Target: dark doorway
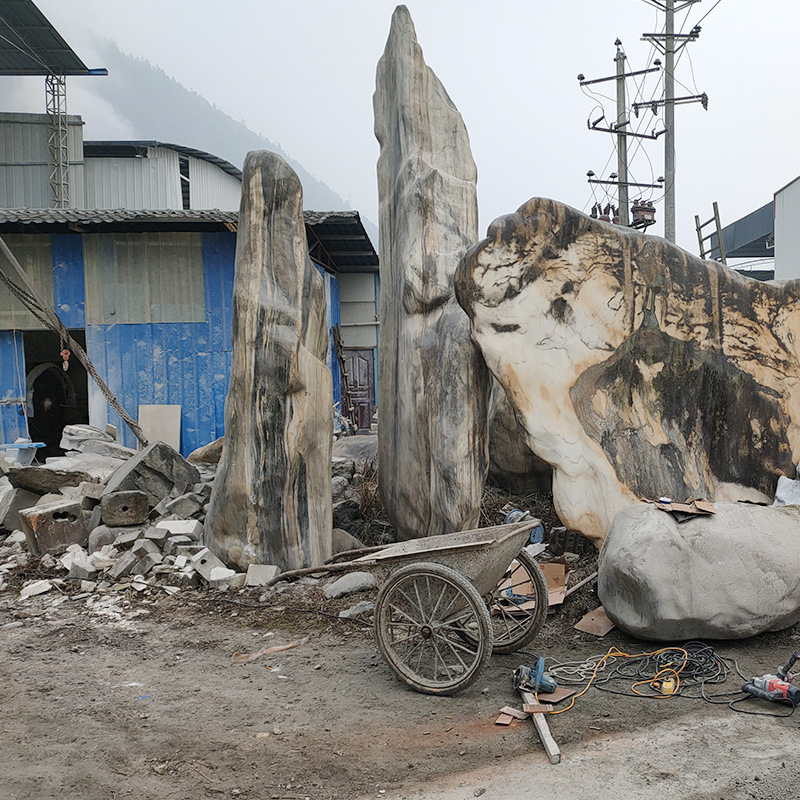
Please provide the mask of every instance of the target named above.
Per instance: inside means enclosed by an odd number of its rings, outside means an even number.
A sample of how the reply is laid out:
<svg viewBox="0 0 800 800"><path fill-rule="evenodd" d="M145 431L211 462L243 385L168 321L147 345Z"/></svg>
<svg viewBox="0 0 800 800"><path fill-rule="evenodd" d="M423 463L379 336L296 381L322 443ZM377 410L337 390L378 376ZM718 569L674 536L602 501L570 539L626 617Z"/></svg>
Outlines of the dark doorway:
<svg viewBox="0 0 800 800"><path fill-rule="evenodd" d="M63 455L64 450L59 447L64 425L81 423L88 424L88 379L86 371L73 355L68 360L68 370L64 370L60 354L61 348L59 337L50 331L24 331L23 336L25 353L26 399L29 432L32 440L45 443L46 447L38 450L37 459L41 461L48 457ZM85 349L85 331L73 330L69 334Z"/></svg>
<svg viewBox="0 0 800 800"><path fill-rule="evenodd" d="M370 349L344 349L345 367L348 376L350 401L351 405L354 409L353 420L357 428L356 433L365 434L370 432L375 405L374 351Z"/></svg>

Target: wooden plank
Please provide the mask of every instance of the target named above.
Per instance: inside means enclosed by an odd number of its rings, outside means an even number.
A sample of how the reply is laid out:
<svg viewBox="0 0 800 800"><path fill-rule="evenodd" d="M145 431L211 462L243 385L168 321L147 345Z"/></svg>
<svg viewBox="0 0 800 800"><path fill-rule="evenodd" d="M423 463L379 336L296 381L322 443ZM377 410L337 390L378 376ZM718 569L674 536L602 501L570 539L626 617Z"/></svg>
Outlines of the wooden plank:
<svg viewBox="0 0 800 800"><path fill-rule="evenodd" d="M532 719L540 739L549 758L551 764L558 764L561 760L561 752L551 733L544 714L533 714Z"/></svg>
<svg viewBox="0 0 800 800"><path fill-rule="evenodd" d="M529 714L525 712L509 706L504 706L501 710L501 714L509 715L515 718L515 719L524 720L528 718Z"/></svg>
<svg viewBox="0 0 800 800"><path fill-rule="evenodd" d="M560 687L551 693L539 693L538 696L540 702L542 701L553 704L556 704L569 697L577 693L577 689L566 687Z"/></svg>
<svg viewBox="0 0 800 800"><path fill-rule="evenodd" d="M512 715L501 713L495 721L494 725L500 725L507 726L511 723L514 718Z"/></svg>
<svg viewBox="0 0 800 800"><path fill-rule="evenodd" d="M530 714L538 714L551 712L553 710L553 706L550 704L535 704L533 705L525 705L524 710Z"/></svg>

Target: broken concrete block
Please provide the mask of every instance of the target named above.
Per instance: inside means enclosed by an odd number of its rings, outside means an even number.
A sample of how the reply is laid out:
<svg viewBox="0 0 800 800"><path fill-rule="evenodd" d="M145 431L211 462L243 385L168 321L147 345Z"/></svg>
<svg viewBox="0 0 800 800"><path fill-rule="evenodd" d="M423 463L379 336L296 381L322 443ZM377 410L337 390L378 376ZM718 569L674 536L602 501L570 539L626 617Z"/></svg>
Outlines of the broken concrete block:
<svg viewBox="0 0 800 800"><path fill-rule="evenodd" d="M207 547L203 547L200 551L190 556L192 566L205 580L210 582L212 579L211 574L213 570L218 568L227 569L222 561L215 556Z"/></svg>
<svg viewBox="0 0 800 800"><path fill-rule="evenodd" d="M229 588L234 589L240 589L245 586L246 578L246 573L242 572L238 572L231 576L227 581Z"/></svg>
<svg viewBox="0 0 800 800"><path fill-rule="evenodd" d="M74 450L81 451L86 442L91 441L113 441L112 437L105 432L99 429L86 424L69 424L64 426L60 443L60 447L65 450Z"/></svg>
<svg viewBox="0 0 800 800"><path fill-rule="evenodd" d="M113 529L119 533L113 543L114 547L121 549L132 547L134 543L144 535L144 529L140 528L134 528L130 529L124 529L123 532L118 532L123 529Z"/></svg>
<svg viewBox="0 0 800 800"><path fill-rule="evenodd" d="M128 490L109 493L105 492L100 501L102 519L105 524L111 526L127 526L143 523L147 518L150 510L147 495L143 492L136 490Z"/></svg>
<svg viewBox="0 0 800 800"><path fill-rule="evenodd" d="M94 592L97 587L97 582L90 580L82 580L80 588L81 592L86 592L90 593Z"/></svg>
<svg viewBox="0 0 800 800"><path fill-rule="evenodd" d="M23 528L24 524L19 517L19 510L35 507L40 495L24 489L17 488L5 493L0 498L0 529L12 531Z"/></svg>
<svg viewBox="0 0 800 800"><path fill-rule="evenodd" d="M174 566L178 569L183 569L188 562L188 557L185 555L178 555L180 556L175 556L174 561Z"/></svg>
<svg viewBox="0 0 800 800"><path fill-rule="evenodd" d="M280 568L275 565L252 564L247 568L245 586L265 586L281 572Z"/></svg>
<svg viewBox="0 0 800 800"><path fill-rule="evenodd" d="M157 544L150 540L145 538L140 538L135 541L131 548L132 553L137 554L141 557L147 554L161 554L161 551Z"/></svg>
<svg viewBox="0 0 800 800"><path fill-rule="evenodd" d="M37 581L30 581L25 584L24 585L20 593L19 599L22 600L36 595L45 593L51 589L54 584L48 580L39 580Z"/></svg>
<svg viewBox="0 0 800 800"><path fill-rule="evenodd" d="M189 538L193 541L202 541L204 532L204 528L203 524L196 520L163 520L156 523L155 527L166 531L172 536L185 536Z"/></svg>
<svg viewBox="0 0 800 800"><path fill-rule="evenodd" d="M66 496L60 492L51 492L39 497L35 504L36 506L45 505L56 502L60 502L64 500ZM70 500L74 500L74 498L67 498Z"/></svg>
<svg viewBox="0 0 800 800"><path fill-rule="evenodd" d="M140 490L147 494L150 506L156 506L164 497L168 496L174 484L180 480L187 484L199 482L199 472L172 448L163 442L154 442L124 463L108 480L106 486L106 493L124 490Z"/></svg>
<svg viewBox="0 0 800 800"><path fill-rule="evenodd" d="M58 469L47 466L30 466L26 467L13 468L8 471L8 477L14 487L28 490L39 495L50 493L59 493L59 489L63 486L77 486L82 482L92 482L92 476L84 471L68 469Z"/></svg>
<svg viewBox="0 0 800 800"><path fill-rule="evenodd" d="M186 493L166 503L166 510L168 514L174 514L184 519L190 517L201 509L203 505L203 499L198 497L193 493Z"/></svg>
<svg viewBox="0 0 800 800"><path fill-rule="evenodd" d="M69 568L68 578L75 580L89 580L94 578L97 573L97 569L94 564L89 558L85 551L81 549L73 551Z"/></svg>
<svg viewBox="0 0 800 800"><path fill-rule="evenodd" d="M178 535L180 536L168 536L162 547L162 552L166 555L175 555L178 547L180 547L192 544L192 540L187 536Z"/></svg>
<svg viewBox="0 0 800 800"><path fill-rule="evenodd" d="M211 496L213 488L213 484L209 482L199 482L193 486L193 493L201 498L205 501L209 500Z"/></svg>
<svg viewBox="0 0 800 800"><path fill-rule="evenodd" d="M169 531L158 527L149 527L144 534L144 538L156 544L159 548L163 548L166 541L169 536Z"/></svg>
<svg viewBox="0 0 800 800"><path fill-rule="evenodd" d="M96 500L100 500L106 488L104 484L91 482L81 482L78 487L79 493L84 497Z"/></svg>
<svg viewBox="0 0 800 800"><path fill-rule="evenodd" d="M4 546L10 546L16 543L22 544L26 544L26 536L24 532L20 530L16 530L9 534L6 538L3 543Z"/></svg>
<svg viewBox="0 0 800 800"><path fill-rule="evenodd" d="M95 440L87 440L82 449L82 452L105 456L122 460L126 460L136 455L138 451L124 446L115 442L93 439Z"/></svg>
<svg viewBox="0 0 800 800"><path fill-rule="evenodd" d="M148 552L135 564L132 570L133 573L144 575L155 566L161 564L163 559L160 553L156 552Z"/></svg>
<svg viewBox="0 0 800 800"><path fill-rule="evenodd" d="M177 580L181 587L186 588L201 586L201 577L193 568L188 568L176 574Z"/></svg>
<svg viewBox="0 0 800 800"><path fill-rule="evenodd" d="M344 575L328 586L324 591L324 597L328 599L332 599L341 597L375 588L376 584L376 578L372 573L364 572L353 572Z"/></svg>
<svg viewBox="0 0 800 800"><path fill-rule="evenodd" d="M30 530L29 545L32 543L37 554L49 553L58 555L64 552L70 544L79 544L84 547L88 542L88 530L78 502L66 500L24 510L19 513Z"/></svg>
<svg viewBox="0 0 800 800"><path fill-rule="evenodd" d="M215 566L210 571L209 583L215 583L223 581L228 582L230 578L237 574L235 570L232 570L223 566Z"/></svg>
<svg viewBox="0 0 800 800"><path fill-rule="evenodd" d="M141 560L139 555L128 551L118 558L116 562L109 572L109 577L114 580L129 574L134 566Z"/></svg>

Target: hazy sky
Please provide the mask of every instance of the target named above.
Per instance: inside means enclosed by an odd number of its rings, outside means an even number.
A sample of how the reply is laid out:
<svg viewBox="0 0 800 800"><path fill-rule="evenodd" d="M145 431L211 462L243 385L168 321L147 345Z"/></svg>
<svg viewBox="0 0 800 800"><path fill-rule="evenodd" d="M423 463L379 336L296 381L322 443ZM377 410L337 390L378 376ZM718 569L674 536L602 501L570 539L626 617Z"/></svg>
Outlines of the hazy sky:
<svg viewBox="0 0 800 800"><path fill-rule="evenodd" d="M134 4L100 0L36 0L38 6L91 67L96 66L87 32L112 39L125 51L145 58L256 131L269 137L370 218L377 220L376 162L379 149L373 135L372 101L376 63L383 50L395 2L385 0L139 0ZM614 39L622 39L630 69L642 69L654 56L640 34L660 29L664 17L643 0L494 0L410 0L408 4L427 63L442 81L465 120L479 174L478 191L482 230L498 215L511 212L533 195L548 196L587 210L593 200L586 178L587 169L606 176L617 167L610 135L587 131L586 118L615 114L613 100L586 97L578 87L577 73L596 78L614 74ZM724 225L771 200L774 192L800 174L797 125L800 115L793 57L800 20L798 0L720 0L702 0L676 18L686 32L704 15L700 40L689 46L676 71L676 96L708 92L709 111L694 103L676 109L678 242L695 253L694 214L709 218L712 201L718 201ZM653 167L640 152L632 163L632 179L646 183L663 174L663 139L643 145ZM82 113L79 101L89 78L71 79L70 113ZM109 136L94 123L87 116L87 136ZM657 233L662 231L663 205L659 203ZM613 83L597 89L613 98ZM648 100L656 84L643 87ZM124 131L124 120L108 121Z"/></svg>

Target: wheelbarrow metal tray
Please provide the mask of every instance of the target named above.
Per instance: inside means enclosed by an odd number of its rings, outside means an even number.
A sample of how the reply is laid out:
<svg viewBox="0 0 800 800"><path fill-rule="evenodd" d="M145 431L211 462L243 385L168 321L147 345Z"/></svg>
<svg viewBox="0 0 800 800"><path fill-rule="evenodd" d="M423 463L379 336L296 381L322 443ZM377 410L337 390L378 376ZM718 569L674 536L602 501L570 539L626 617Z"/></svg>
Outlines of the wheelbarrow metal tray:
<svg viewBox="0 0 800 800"><path fill-rule="evenodd" d="M531 530L540 524L538 519L520 523L515 523L422 538L389 545L378 553L369 554L350 563L355 564L362 563L366 567L372 565L390 570L395 565L417 562L434 562L450 567L460 573L472 583L481 595L488 594L497 584L512 561L528 540Z"/></svg>

